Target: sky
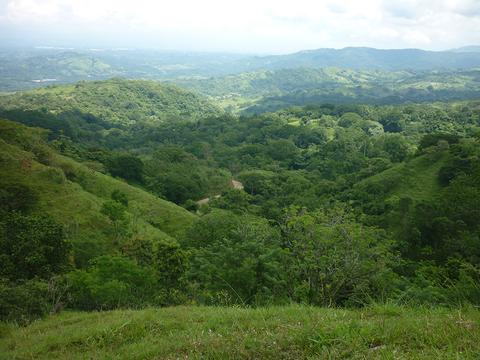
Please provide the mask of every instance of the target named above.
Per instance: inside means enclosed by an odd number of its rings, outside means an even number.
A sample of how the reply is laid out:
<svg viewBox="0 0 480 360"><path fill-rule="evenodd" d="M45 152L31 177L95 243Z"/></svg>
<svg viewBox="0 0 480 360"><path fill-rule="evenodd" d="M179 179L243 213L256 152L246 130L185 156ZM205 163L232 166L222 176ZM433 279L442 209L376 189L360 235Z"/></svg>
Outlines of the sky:
<svg viewBox="0 0 480 360"><path fill-rule="evenodd" d="M318 48L340 48L350 46L366 46L380 48L419 48L431 50L441 50L470 45L480 44L480 0L263 0L97 0L0 0L0 45L84 47L98 47L153 48L169 50L234 52L239 53L279 54Z"/></svg>

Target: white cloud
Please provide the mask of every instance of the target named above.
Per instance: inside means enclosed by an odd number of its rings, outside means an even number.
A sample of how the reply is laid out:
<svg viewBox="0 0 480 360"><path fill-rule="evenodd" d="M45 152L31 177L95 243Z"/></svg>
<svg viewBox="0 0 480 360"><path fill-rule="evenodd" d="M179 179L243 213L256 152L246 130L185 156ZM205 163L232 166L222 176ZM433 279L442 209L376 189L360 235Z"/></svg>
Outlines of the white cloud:
<svg viewBox="0 0 480 360"><path fill-rule="evenodd" d="M287 0L245 0L241 1L215 0L145 0L126 1L117 0L0 0L0 25L13 34L21 28L23 33L42 34L46 37L65 36L103 44L114 41L118 44L125 42L125 46L143 46L213 50L279 52L293 51L307 48L357 46L394 47L419 47L437 49L480 43L480 0Z"/></svg>

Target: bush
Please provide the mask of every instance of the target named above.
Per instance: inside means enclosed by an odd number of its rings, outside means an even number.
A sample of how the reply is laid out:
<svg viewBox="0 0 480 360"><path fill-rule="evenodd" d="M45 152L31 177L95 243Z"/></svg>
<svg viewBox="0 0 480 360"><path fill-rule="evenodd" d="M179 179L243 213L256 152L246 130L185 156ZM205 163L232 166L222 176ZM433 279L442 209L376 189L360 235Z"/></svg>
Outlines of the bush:
<svg viewBox="0 0 480 360"><path fill-rule="evenodd" d="M0 275L11 280L30 279L37 277L45 279L66 269L68 264L68 256L70 249L70 245L64 237L62 226L58 224L48 216L26 216L16 212L12 212L5 215L0 222Z"/></svg>
<svg viewBox="0 0 480 360"><path fill-rule="evenodd" d="M218 299L230 299L231 304L265 304L273 301L280 302L285 299L285 284L280 266L283 261L279 235L277 231L269 225L266 220L250 216L239 216L227 211L214 210L195 224L188 234L188 240L192 249L191 266L187 276L195 289L196 295L201 302L217 304Z"/></svg>
<svg viewBox="0 0 480 360"><path fill-rule="evenodd" d="M151 268L139 266L135 261L117 256L102 256L95 259L91 264L90 268L86 270L78 270L68 274L68 281L70 285L69 293L71 301L70 307L83 310L103 310L126 307L141 307L154 303L154 295L158 289L156 285L156 279Z"/></svg>
<svg viewBox="0 0 480 360"><path fill-rule="evenodd" d="M454 134L442 133L439 133L435 134L428 134L424 136L423 137L420 142L419 149L419 150L423 150L429 147L433 146L437 146L440 141L445 141L450 145L459 143L460 139L461 139L460 136Z"/></svg>
<svg viewBox="0 0 480 360"><path fill-rule="evenodd" d="M44 178L48 180L57 184L62 184L66 181L66 177L62 169L58 168L49 167L44 170L41 173Z"/></svg>
<svg viewBox="0 0 480 360"><path fill-rule="evenodd" d="M51 161L52 156L52 152L50 148L48 146L44 145L36 145L31 150L34 154L38 162L45 165L49 165Z"/></svg>
<svg viewBox="0 0 480 360"><path fill-rule="evenodd" d="M141 183L143 182L143 175L144 165L142 161L138 157L130 155L120 155L122 156L117 156L111 159L107 163L107 169L111 175L116 177L120 177L128 181L131 181Z"/></svg>
<svg viewBox="0 0 480 360"><path fill-rule="evenodd" d="M405 292L400 295L403 300L415 305L422 304L450 306L461 306L465 304L469 304L480 305L480 268L467 262L456 259L451 259L449 264L445 267L436 265L432 262L426 261L419 263L415 272L415 276L411 278Z"/></svg>
<svg viewBox="0 0 480 360"><path fill-rule="evenodd" d="M121 204L125 207L128 207L128 199L126 194L117 189L118 190L114 190L111 194L111 199Z"/></svg>
<svg viewBox="0 0 480 360"><path fill-rule="evenodd" d="M0 184L0 211L4 211L8 212L13 211L27 212L34 206L37 201L37 197L33 191L28 187L24 185L20 184Z"/></svg>
<svg viewBox="0 0 480 360"><path fill-rule="evenodd" d="M154 250L154 267L157 273L159 283L163 288L170 289L178 288L180 282L188 267L188 262L187 253L183 250L182 250L178 244L169 242L158 242Z"/></svg>
<svg viewBox="0 0 480 360"><path fill-rule="evenodd" d="M16 322L23 325L28 323L47 314L52 310L51 293L48 283L44 281L36 279L29 280L15 284L4 279L0 279L0 321Z"/></svg>
<svg viewBox="0 0 480 360"><path fill-rule="evenodd" d="M288 262L284 263L289 281L289 288L294 300L311 304L327 306L361 305L375 297L383 296L391 291L391 286L395 276L391 270L391 266L395 258L392 248L393 244L388 238L383 230L364 226L355 222L350 215L339 208L327 213L320 212L310 213L292 207L285 215L284 231L288 254Z"/></svg>

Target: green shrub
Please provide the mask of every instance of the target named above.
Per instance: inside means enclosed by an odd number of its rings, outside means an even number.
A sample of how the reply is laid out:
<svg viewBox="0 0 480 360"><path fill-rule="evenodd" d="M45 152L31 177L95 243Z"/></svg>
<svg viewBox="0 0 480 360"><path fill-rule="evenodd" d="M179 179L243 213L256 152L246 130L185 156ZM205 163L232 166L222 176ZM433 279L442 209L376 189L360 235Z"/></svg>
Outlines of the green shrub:
<svg viewBox="0 0 480 360"><path fill-rule="evenodd" d="M0 321L15 322L21 324L26 324L49 313L52 309L51 292L48 283L42 280L34 279L16 283L9 282L5 279L0 279Z"/></svg>
<svg viewBox="0 0 480 360"><path fill-rule="evenodd" d="M141 307L149 304L153 304L155 295L158 288L154 273L151 268L139 266L135 261L117 256L108 256L104 255L95 259L87 270L78 270L68 274L70 302L70 307L83 310L103 310L124 307Z"/></svg>
<svg viewBox="0 0 480 360"><path fill-rule="evenodd" d="M44 145L37 145L32 148L32 152L35 156L37 161L40 163L48 166L51 162L52 155L52 151L48 146Z"/></svg>
<svg viewBox="0 0 480 360"><path fill-rule="evenodd" d="M111 199L121 204L125 207L128 207L128 199L126 194L117 189L111 193Z"/></svg>
<svg viewBox="0 0 480 360"><path fill-rule="evenodd" d="M120 177L128 181L131 181L141 183L143 182L143 171L144 165L142 161L137 157L130 155L121 155L111 158L107 163L107 169L111 175L116 177Z"/></svg>
<svg viewBox="0 0 480 360"><path fill-rule="evenodd" d="M391 269L395 256L392 249L393 244L383 230L357 224L350 215L341 209L336 209L329 212L319 212L309 213L296 208L292 208L285 214L284 231L288 254L284 266L289 280L288 285L295 301L311 304L327 306L362 305L368 302L373 298L383 296L391 291L395 276Z"/></svg>
<svg viewBox="0 0 480 360"><path fill-rule="evenodd" d="M460 136L454 134L442 133L435 133L433 134L428 134L422 137L422 138L419 145L419 149L420 151L432 146L436 146L439 142L440 141L445 141L450 145L459 143L460 139L461 139Z"/></svg>
<svg viewBox="0 0 480 360"><path fill-rule="evenodd" d="M5 184L0 184L0 211L17 211L26 212L30 210L35 205L37 201L37 197L35 193L28 187L24 185L19 183L15 184L11 183Z"/></svg>
<svg viewBox="0 0 480 360"><path fill-rule="evenodd" d="M66 269L69 261L68 257L70 250L70 243L65 239L62 227L49 217L44 215L27 216L14 212L6 214L0 221L0 275L11 280L30 279L37 277L45 279Z"/></svg>
<svg viewBox="0 0 480 360"><path fill-rule="evenodd" d="M46 179L57 184L62 184L66 181L66 177L62 169L58 168L49 167L42 171L42 176Z"/></svg>
<svg viewBox="0 0 480 360"><path fill-rule="evenodd" d="M284 274L281 268L281 264L283 260L279 234L266 220L250 216L238 216L228 211L215 210L200 219L189 232L187 242L192 248L191 264L188 274L188 278L195 291L196 296L201 303L217 304L217 299L230 299L232 304L264 304L273 301L280 302L286 299Z"/></svg>

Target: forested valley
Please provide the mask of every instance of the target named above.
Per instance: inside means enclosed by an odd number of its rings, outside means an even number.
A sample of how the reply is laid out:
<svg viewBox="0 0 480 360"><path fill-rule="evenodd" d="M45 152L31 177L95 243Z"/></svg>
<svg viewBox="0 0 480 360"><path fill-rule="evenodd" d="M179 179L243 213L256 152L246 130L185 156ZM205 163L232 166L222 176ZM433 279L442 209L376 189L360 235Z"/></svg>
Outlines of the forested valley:
<svg viewBox="0 0 480 360"><path fill-rule="evenodd" d="M316 70L305 69L241 74L207 80L178 80L177 85L149 80L112 79L51 86L0 95L0 320L22 326L59 313L67 323L73 311L95 311L120 310L115 328L130 329L128 318L151 315L127 311L165 307L212 306L204 310L223 323L215 308L226 312L225 319L239 316L227 309L250 309L256 321L281 305L279 317L290 323L297 306L345 309L353 319L357 311L373 311L372 317L414 309L432 309L433 313L408 314L404 331L420 331L415 319L433 316L447 329L439 309L477 308L480 304L480 103L478 99L478 70L407 75L411 85L398 84L399 72ZM321 338L308 345L298 345L302 352L285 352L287 358L317 353L343 359L342 353L329 353L335 342ZM386 334L369 333L363 338L348 338L344 344L359 343L365 357ZM248 356L275 356L266 350L245 350ZM465 320L467 331L478 331L478 323ZM88 349L105 346L98 335ZM478 309L468 316L478 320ZM235 97L224 96L237 88ZM373 306L385 306L384 310L371 310Z"/></svg>

